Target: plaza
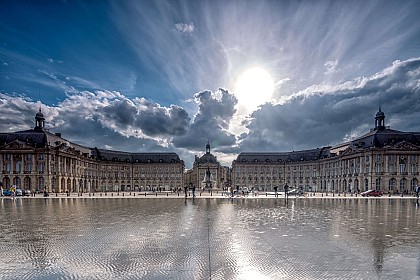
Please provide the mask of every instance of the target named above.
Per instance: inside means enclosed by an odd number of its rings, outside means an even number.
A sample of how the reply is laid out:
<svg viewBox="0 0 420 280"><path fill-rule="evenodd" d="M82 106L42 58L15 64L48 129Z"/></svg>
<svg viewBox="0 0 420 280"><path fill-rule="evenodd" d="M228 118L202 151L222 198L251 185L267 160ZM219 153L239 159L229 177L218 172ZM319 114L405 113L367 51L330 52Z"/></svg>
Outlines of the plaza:
<svg viewBox="0 0 420 280"><path fill-rule="evenodd" d="M41 196L12 199L0 199L2 238L0 242L0 263L3 279L338 279L420 279L420 242L417 237L420 227L419 209L413 197L374 198L326 197L290 198L287 204L283 196L277 199L267 196L231 199L206 195L175 199L165 196L135 196L121 193L113 196L51 197L45 198Z"/></svg>

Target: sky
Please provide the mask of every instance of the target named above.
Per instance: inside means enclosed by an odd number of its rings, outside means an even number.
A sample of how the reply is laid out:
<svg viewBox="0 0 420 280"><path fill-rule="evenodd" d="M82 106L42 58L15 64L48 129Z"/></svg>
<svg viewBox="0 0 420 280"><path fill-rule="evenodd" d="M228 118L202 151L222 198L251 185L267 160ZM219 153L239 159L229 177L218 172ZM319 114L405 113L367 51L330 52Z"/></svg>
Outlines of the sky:
<svg viewBox="0 0 420 280"><path fill-rule="evenodd" d="M225 1L175 1L107 0L75 1L14 1L2 0L0 6L0 132L11 132L33 128L35 115L40 107L46 119L46 127L51 133L60 132L64 138L84 146L131 152L176 152L185 162L186 168L191 168L195 155L204 155L207 142L211 144L212 152L223 165L229 166L240 152L284 152L318 148L342 143L369 132L374 126L374 117L380 105L386 116L385 125L400 131L420 131L420 0L291 1Z"/></svg>

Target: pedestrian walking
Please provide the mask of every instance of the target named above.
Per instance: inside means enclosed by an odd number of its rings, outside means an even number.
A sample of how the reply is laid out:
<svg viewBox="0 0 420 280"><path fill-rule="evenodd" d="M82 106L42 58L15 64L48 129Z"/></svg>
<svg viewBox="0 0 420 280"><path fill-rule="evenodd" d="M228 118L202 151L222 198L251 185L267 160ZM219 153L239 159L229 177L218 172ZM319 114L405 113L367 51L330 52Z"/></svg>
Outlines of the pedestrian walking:
<svg viewBox="0 0 420 280"><path fill-rule="evenodd" d="M188 194L188 187L186 184L184 187L185 198L187 198Z"/></svg>
<svg viewBox="0 0 420 280"><path fill-rule="evenodd" d="M195 195L196 187L194 184L192 188L192 192L193 198L197 195Z"/></svg>
<svg viewBox="0 0 420 280"><path fill-rule="evenodd" d="M420 188L417 184L415 191L417 199L418 197L419 199Z"/></svg>
<svg viewBox="0 0 420 280"><path fill-rule="evenodd" d="M275 197L278 197L278 187L276 186L274 187Z"/></svg>

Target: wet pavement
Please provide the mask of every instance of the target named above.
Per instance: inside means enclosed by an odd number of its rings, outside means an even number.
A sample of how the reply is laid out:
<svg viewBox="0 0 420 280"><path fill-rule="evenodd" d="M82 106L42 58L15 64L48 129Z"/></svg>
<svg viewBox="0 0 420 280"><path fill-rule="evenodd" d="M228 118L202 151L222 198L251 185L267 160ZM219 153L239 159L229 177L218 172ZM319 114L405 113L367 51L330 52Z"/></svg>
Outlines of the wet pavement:
<svg viewBox="0 0 420 280"><path fill-rule="evenodd" d="M114 197L107 199L92 198L0 199L0 279L260 279L420 279L420 210L413 199L383 198L307 198L289 199L287 205L284 199L264 198L238 198L156 199L152 198L132 199Z"/></svg>

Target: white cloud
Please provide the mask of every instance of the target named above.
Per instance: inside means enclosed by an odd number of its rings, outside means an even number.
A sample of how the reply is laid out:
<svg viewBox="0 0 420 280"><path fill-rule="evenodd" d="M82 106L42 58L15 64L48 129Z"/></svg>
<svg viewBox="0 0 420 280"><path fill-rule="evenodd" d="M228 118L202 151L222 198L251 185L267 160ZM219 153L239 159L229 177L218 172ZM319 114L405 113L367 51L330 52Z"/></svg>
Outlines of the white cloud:
<svg viewBox="0 0 420 280"><path fill-rule="evenodd" d="M175 25L175 29L179 32L183 34L188 34L188 35L193 33L194 29L194 25L191 21L191 23L176 23Z"/></svg>
<svg viewBox="0 0 420 280"><path fill-rule="evenodd" d="M334 61L330 60L332 61L327 61L324 65L326 69L327 70L323 73L327 75L329 74L332 74L337 72L340 70L337 68L338 62L338 60L332 60Z"/></svg>

